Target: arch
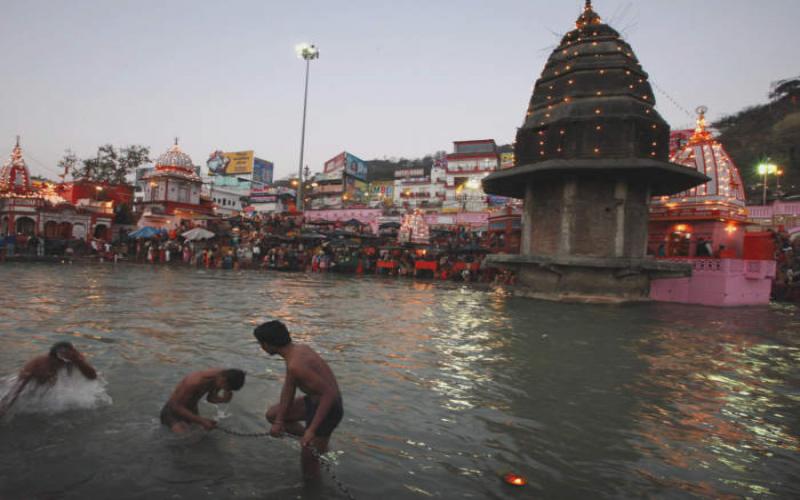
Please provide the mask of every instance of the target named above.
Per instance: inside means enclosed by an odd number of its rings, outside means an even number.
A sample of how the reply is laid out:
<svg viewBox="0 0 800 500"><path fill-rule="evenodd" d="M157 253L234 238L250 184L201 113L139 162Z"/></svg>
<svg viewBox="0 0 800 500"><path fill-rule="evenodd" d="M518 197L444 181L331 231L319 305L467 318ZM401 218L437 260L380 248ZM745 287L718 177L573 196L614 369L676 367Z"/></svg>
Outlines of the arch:
<svg viewBox="0 0 800 500"><path fill-rule="evenodd" d="M107 236L108 230L108 226L104 224L96 224L94 228L93 235L94 239L108 239Z"/></svg>
<svg viewBox="0 0 800 500"><path fill-rule="evenodd" d="M15 222L16 233L21 234L27 236L35 236L35 229L36 225L34 220L29 217L19 217Z"/></svg>
<svg viewBox="0 0 800 500"><path fill-rule="evenodd" d="M796 239L800 236L800 226L796 226L787 230L788 235L789 233L790 240L794 241Z"/></svg>
<svg viewBox="0 0 800 500"><path fill-rule="evenodd" d="M46 222L44 226L44 237L50 239L56 239L60 237L59 224L55 221L50 220Z"/></svg>
<svg viewBox="0 0 800 500"><path fill-rule="evenodd" d="M75 223L72 228L72 237L78 239L85 239L87 234L87 230L85 224L81 223Z"/></svg>
<svg viewBox="0 0 800 500"><path fill-rule="evenodd" d="M59 225L59 238L64 239L71 239L73 236L73 225L69 222L61 222Z"/></svg>
<svg viewBox="0 0 800 500"><path fill-rule="evenodd" d="M2 222L0 225L0 235L5 236L9 235L9 218L10 217L6 216L2 218Z"/></svg>

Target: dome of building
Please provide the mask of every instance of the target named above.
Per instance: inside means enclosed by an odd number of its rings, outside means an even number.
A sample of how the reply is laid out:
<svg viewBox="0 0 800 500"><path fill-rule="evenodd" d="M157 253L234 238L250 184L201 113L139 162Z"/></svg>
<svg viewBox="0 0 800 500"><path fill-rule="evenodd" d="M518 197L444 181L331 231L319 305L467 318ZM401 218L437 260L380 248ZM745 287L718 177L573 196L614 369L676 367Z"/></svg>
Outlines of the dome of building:
<svg viewBox="0 0 800 500"><path fill-rule="evenodd" d="M3 166L0 170L0 193L6 193L27 194L32 191L29 171L22 155L22 151L19 142L19 137L17 137L17 141L8 161Z"/></svg>
<svg viewBox="0 0 800 500"><path fill-rule="evenodd" d="M729 209L734 209L733 213L721 214L727 217L739 216L744 218L745 196L743 182L737 167L724 148L707 128L705 119L706 107L699 107L698 112L697 126L685 145L674 153L671 159L672 162L691 168L707 176L710 180L705 183L671 196L664 196L653 199L653 205L665 205L671 208L684 208L692 206L727 205Z"/></svg>
<svg viewBox="0 0 800 500"><path fill-rule="evenodd" d="M655 98L646 74L629 44L593 10L592 1L588 0L572 31L567 32L551 55L534 87L523 124L517 131L514 148L516 167L492 175L485 183L490 193L523 197L524 183L519 182L520 177L533 178L559 173L589 171L637 176L650 182L653 194L669 194L683 190L704 181L697 172L668 163L669 145L669 126L654 108Z"/></svg>
<svg viewBox="0 0 800 500"><path fill-rule="evenodd" d="M156 160L155 171L150 176L166 173L188 178L199 181L199 177L195 170L195 166L190 156L182 151L176 139L174 145L170 148Z"/></svg>

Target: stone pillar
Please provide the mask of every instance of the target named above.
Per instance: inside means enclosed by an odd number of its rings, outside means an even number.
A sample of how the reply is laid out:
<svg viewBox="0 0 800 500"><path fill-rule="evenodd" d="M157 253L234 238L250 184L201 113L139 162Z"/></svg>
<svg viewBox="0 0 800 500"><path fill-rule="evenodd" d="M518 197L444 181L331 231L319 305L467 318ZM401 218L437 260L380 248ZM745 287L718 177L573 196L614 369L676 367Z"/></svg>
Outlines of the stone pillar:
<svg viewBox="0 0 800 500"><path fill-rule="evenodd" d="M626 220L625 216L627 205L627 201L628 185L625 179L618 179L615 186L614 197L616 205L616 218L614 244L614 257L622 257L625 252L625 232Z"/></svg>

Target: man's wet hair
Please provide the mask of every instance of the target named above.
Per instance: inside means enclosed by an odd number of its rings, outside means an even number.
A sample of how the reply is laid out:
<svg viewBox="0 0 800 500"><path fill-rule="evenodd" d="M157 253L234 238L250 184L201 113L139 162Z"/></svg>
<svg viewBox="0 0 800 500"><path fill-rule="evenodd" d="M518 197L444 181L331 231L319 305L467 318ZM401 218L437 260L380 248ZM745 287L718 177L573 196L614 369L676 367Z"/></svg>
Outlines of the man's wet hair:
<svg viewBox="0 0 800 500"><path fill-rule="evenodd" d="M259 342L276 347L282 347L287 345L291 342L291 338L287 328L281 321L277 320L266 322L254 329L254 335Z"/></svg>
<svg viewBox="0 0 800 500"><path fill-rule="evenodd" d="M222 371L222 376L226 379L228 386L231 390L238 391L244 385L245 379L245 372L239 369L227 369Z"/></svg>
<svg viewBox="0 0 800 500"><path fill-rule="evenodd" d="M49 355L54 358L57 357L60 352L64 350L75 350L74 346L69 342L63 341L55 344L50 348Z"/></svg>

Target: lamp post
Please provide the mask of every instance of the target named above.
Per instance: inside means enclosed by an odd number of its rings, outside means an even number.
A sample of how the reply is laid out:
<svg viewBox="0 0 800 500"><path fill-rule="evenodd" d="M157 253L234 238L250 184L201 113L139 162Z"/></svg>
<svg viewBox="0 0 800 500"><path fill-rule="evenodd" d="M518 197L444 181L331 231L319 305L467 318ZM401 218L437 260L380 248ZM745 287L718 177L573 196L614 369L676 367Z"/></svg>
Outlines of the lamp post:
<svg viewBox="0 0 800 500"><path fill-rule="evenodd" d="M297 46L296 49L298 56L303 58L306 62L305 84L301 140L300 155L298 171L298 179L303 180L303 167L304 145L306 122L307 98L309 77L310 61L319 58L319 50L312 44L303 43ZM299 182L297 194L297 201L296 205L298 211L303 211L303 183Z"/></svg>
<svg viewBox="0 0 800 500"><path fill-rule="evenodd" d="M776 165L769 163L762 163L757 166L758 173L764 177L763 186L762 205L766 207L767 189L767 178L768 174L776 174L777 170L778 170Z"/></svg>

